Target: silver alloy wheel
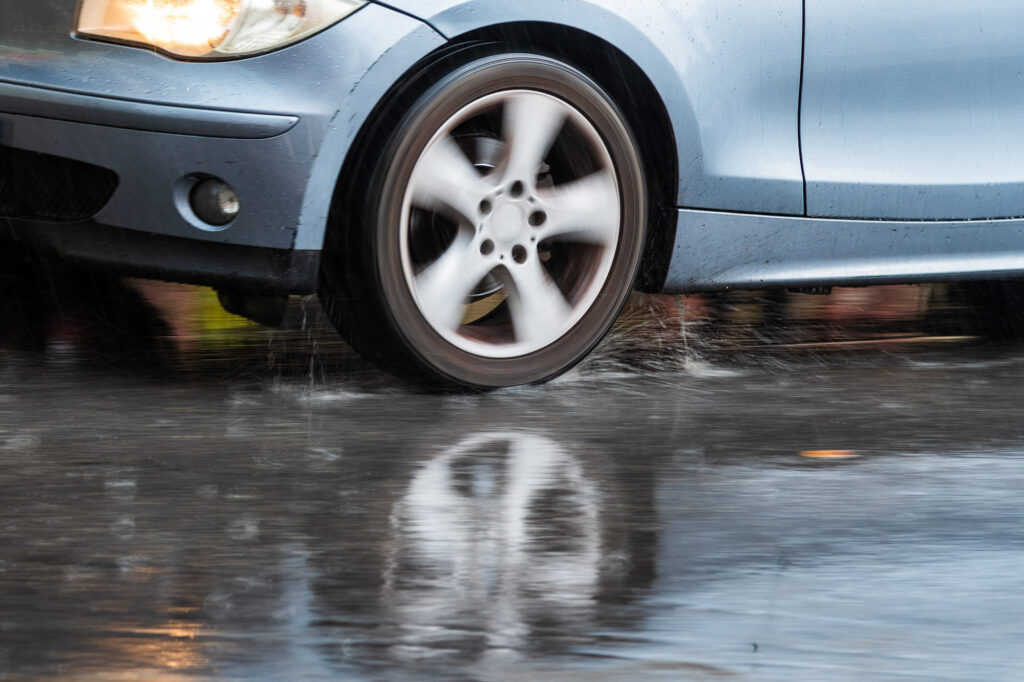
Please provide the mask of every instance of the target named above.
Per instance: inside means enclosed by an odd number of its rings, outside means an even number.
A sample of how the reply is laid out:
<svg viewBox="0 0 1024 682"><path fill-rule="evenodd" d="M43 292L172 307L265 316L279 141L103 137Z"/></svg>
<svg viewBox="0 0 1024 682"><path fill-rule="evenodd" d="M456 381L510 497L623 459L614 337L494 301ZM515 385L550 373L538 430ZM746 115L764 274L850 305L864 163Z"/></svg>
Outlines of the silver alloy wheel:
<svg viewBox="0 0 1024 682"><path fill-rule="evenodd" d="M594 303L608 279L620 237L622 213L617 172L608 148L594 125L574 105L552 94L528 89L510 89L483 96L460 109L443 124L425 146L410 174L401 209L400 244L403 275L419 311L436 332L460 350L485 358L511 358L535 352L567 335ZM491 172L482 173L460 145L459 131L471 120L488 116L501 119L500 136L505 156ZM485 281L501 283L507 297L504 323L466 319L466 309ZM417 215L424 216L441 218L455 228L439 236L436 230L414 230ZM556 181L545 175L549 155L558 155L586 161L566 164ZM413 255L424 251L432 254L426 263Z"/></svg>
<svg viewBox="0 0 1024 682"><path fill-rule="evenodd" d="M643 162L626 117L606 91L579 68L551 56L522 52L504 52L490 44L437 61L431 73L387 103L358 143L357 163L339 184L321 265L321 298L332 321L354 348L388 370L432 389L481 390L547 381L572 367L597 345L612 326L634 283L646 242L649 199Z"/></svg>

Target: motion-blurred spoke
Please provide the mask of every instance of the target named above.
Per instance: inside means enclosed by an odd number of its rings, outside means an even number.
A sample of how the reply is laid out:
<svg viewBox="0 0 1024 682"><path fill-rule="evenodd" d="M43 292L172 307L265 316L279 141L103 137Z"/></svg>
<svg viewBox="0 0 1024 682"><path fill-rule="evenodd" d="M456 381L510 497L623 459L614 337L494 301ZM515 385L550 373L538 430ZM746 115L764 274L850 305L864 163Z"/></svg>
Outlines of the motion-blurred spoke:
<svg viewBox="0 0 1024 682"><path fill-rule="evenodd" d="M467 303L467 297L493 267L474 248L475 241L467 235L458 237L438 259L415 278L415 293L421 310L430 321L445 329L455 329L460 325Z"/></svg>
<svg viewBox="0 0 1024 682"><path fill-rule="evenodd" d="M410 180L413 205L423 209L454 213L451 217L458 219L465 224L472 225L477 221L478 207L481 199L491 188L452 138L447 135L434 142L419 161Z"/></svg>
<svg viewBox="0 0 1024 682"><path fill-rule="evenodd" d="M507 277L510 291L508 300L517 341L533 344L558 338L560 330L572 313L572 307L553 280L549 277L539 259L531 258L524 263L509 269Z"/></svg>
<svg viewBox="0 0 1024 682"><path fill-rule="evenodd" d="M602 170L575 181L548 189L538 190L538 194L545 213L545 219L538 234L539 239L564 238L568 241L575 241L610 246L614 246L618 237L620 222L618 195L614 174L609 170Z"/></svg>
<svg viewBox="0 0 1024 682"><path fill-rule="evenodd" d="M522 92L511 96L504 106L504 124L503 137L508 145L509 155L506 170L506 179L533 183L548 151L561 130L567 115L566 106L553 97L537 93Z"/></svg>

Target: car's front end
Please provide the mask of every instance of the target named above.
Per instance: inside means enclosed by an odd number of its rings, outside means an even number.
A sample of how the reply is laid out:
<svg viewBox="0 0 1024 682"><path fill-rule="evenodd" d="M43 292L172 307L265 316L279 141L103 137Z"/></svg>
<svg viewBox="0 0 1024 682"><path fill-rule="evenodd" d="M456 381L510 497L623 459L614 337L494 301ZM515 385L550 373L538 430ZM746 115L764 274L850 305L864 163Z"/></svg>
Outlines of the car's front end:
<svg viewBox="0 0 1024 682"><path fill-rule="evenodd" d="M41 0L34 3L4 3L0 10L0 237L18 240L69 258L117 267L127 272L261 293L312 293L317 287L317 265L333 194L347 152L377 102L411 65L444 41L423 23L382 6L350 0L83 0ZM193 23L180 22L183 7ZM195 3L210 11L196 14Z"/></svg>

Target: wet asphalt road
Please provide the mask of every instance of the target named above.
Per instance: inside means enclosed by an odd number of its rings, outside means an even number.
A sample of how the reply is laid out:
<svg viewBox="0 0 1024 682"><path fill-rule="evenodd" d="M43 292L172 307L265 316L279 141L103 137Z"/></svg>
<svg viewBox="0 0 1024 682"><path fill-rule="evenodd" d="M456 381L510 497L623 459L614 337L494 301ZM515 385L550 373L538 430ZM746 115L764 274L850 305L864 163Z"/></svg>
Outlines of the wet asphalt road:
<svg viewBox="0 0 1024 682"><path fill-rule="evenodd" d="M207 290L30 271L24 279L6 278L0 327L0 680L40 679L667 680L1015 680L1024 677L1024 427L1021 416L1024 345L988 343L941 288L862 289L774 300L755 294L713 299L637 298L608 342L583 366L549 385L468 396L423 394L373 370L337 341L312 300L293 300L287 329L269 332L220 313ZM816 451L844 451L846 459L810 457Z"/></svg>

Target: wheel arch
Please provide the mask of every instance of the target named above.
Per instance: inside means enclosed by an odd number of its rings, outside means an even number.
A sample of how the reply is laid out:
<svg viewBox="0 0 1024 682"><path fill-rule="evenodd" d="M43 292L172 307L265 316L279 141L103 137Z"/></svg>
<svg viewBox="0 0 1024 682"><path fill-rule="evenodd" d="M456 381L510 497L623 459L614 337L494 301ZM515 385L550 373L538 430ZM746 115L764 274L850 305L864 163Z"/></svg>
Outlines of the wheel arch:
<svg viewBox="0 0 1024 682"><path fill-rule="evenodd" d="M658 90L639 65L615 45L589 32L566 25L531 21L521 21L490 25L457 36L419 61L389 90L366 119L342 165L332 200L324 239L342 239L353 230L361 229L359 210L359 179L373 162L382 142L402 117L407 107L448 72L478 57L501 51L524 51L540 53L565 61L583 72L609 93L624 116L636 140L648 187L647 233L635 286L643 291L660 292L666 279L675 237L677 212L675 205L679 187L679 163L672 119Z"/></svg>

